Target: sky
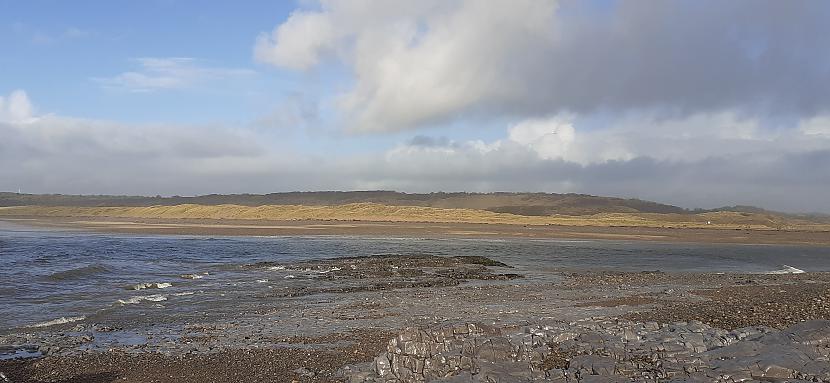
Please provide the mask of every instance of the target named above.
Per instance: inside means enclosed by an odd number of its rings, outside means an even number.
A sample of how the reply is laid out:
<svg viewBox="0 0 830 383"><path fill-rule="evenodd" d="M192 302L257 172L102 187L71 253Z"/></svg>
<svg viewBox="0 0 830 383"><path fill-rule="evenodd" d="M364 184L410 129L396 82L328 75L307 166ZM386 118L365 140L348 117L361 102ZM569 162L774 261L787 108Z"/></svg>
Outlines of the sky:
<svg viewBox="0 0 830 383"><path fill-rule="evenodd" d="M821 0L647 1L623 0L428 0L414 1L326 0L221 2L192 0L96 1L0 0L0 190L29 193L172 195L326 190L477 191L581 193L651 200L695 209L740 204L793 212L830 212L830 22L830 2Z"/></svg>

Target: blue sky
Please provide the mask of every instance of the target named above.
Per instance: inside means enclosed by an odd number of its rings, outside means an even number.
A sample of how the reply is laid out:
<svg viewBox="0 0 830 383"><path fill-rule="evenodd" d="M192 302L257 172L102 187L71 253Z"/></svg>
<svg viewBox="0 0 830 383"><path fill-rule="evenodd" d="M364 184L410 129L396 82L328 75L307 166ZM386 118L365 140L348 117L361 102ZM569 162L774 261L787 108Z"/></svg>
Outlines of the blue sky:
<svg viewBox="0 0 830 383"><path fill-rule="evenodd" d="M15 53L0 59L3 93L22 87L37 104L38 112L132 123L249 126L281 109L283 104L300 97L313 103L325 103L325 95L348 85L347 69L335 63L307 72L285 70L255 62L251 46L256 36L269 31L292 12L298 4L290 2L251 1L243 7L227 2L162 0L144 2L122 1L105 2L3 1L0 22L5 30L0 36L0 44ZM195 67L248 73L195 81L192 85L161 90L140 91L130 88L105 86L100 80L133 71L142 72L141 58L191 58ZM309 140L307 133L293 127L284 127L263 136L278 148L286 141L314 152L342 151L346 153L389 144L404 139L393 134L353 139L331 130L336 124L325 108L320 108L318 125Z"/></svg>
<svg viewBox="0 0 830 383"><path fill-rule="evenodd" d="M579 192L651 199L692 208L742 203L796 211L830 210L822 191L830 186L830 51L820 37L829 34L830 5L822 1L671 1L647 4L639 1L501 0L356 1L306 0L299 2L95 1L0 1L0 162L16 165L0 170L0 189L38 192L143 194L188 194L327 189L361 189Z"/></svg>
<svg viewBox="0 0 830 383"><path fill-rule="evenodd" d="M225 2L172 0L95 2L3 1L0 23L5 30L0 36L0 43L13 53L1 59L4 93L21 87L34 99L40 112L96 119L116 120L127 123L164 123L245 125L267 116L287 101L300 97L314 103L326 104L328 95L346 90L350 83L349 68L337 63L329 63L305 72L277 68L254 61L251 45L257 35L268 32L298 9L315 9L314 3L257 1L247 2L244 7ZM132 89L106 87L100 80L114 77L126 72L142 71L141 58L190 58L194 66L250 72L226 79L196 82L191 86L162 91L136 91ZM496 121L454 122L450 130L443 126L422 128L429 134L460 140L472 137L488 140L497 139L502 133L505 120ZM351 144L354 150L406 140L411 134L387 133L381 136L363 136ZM331 107L317 108L321 124L336 130L338 123L331 114ZM612 1L593 1L581 12L601 16ZM335 134L341 141L349 137ZM586 126L596 119L586 119Z"/></svg>
<svg viewBox="0 0 830 383"><path fill-rule="evenodd" d="M244 121L266 102L263 98L277 98L281 89L288 91L299 88L295 74L263 68L252 61L251 44L253 38L287 16L293 6L290 2L249 2L245 8L225 2L168 1L149 1L145 2L117 1L107 2L3 1L0 17L4 33L0 34L0 43L13 53L2 60L5 88L26 88L42 109L61 114L138 122L158 121L195 123L221 121ZM204 85L199 89L186 89L170 92L136 93L103 89L95 78L111 77L127 71L141 69L135 60L144 57L188 57L198 59L201 66L247 69L254 71L252 75L225 83Z"/></svg>

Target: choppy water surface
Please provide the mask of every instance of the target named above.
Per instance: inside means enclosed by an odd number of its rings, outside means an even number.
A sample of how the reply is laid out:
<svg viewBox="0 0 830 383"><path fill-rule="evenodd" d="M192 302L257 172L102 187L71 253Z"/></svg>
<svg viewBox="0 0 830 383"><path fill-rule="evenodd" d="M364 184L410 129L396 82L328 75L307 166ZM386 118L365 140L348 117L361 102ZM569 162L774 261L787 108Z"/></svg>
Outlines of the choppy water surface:
<svg viewBox="0 0 830 383"><path fill-rule="evenodd" d="M0 332L104 316L118 316L124 319L152 316L159 321L234 315L241 310L255 310L264 299L274 299L271 292L282 287L315 282L276 267L253 269L242 266L260 262L287 262L312 259L379 254L481 255L516 266L515 272L529 275L531 281L553 270L596 270L720 272L766 273L781 270L787 266L806 271L830 271L830 248L787 246L710 245L616 241L443 239L377 238L331 236L325 237L202 237L99 234L39 230L0 222ZM163 307L163 313L149 309Z"/></svg>

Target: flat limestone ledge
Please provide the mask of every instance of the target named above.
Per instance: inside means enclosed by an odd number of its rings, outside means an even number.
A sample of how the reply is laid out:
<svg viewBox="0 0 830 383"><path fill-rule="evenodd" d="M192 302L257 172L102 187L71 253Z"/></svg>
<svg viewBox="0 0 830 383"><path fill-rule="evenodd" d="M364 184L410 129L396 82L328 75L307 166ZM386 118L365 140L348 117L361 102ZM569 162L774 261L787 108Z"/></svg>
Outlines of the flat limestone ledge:
<svg viewBox="0 0 830 383"><path fill-rule="evenodd" d="M803 322L781 331L761 326L728 331L712 327L697 321L662 324L654 322L638 323L614 319L588 319L570 323L555 322L510 328L497 328L477 323L464 323L425 329L408 328L388 343L387 350L378 356L370 366L347 367L342 374L351 382L542 382L649 382L662 381L693 382L800 381L830 382L830 321L818 320Z"/></svg>

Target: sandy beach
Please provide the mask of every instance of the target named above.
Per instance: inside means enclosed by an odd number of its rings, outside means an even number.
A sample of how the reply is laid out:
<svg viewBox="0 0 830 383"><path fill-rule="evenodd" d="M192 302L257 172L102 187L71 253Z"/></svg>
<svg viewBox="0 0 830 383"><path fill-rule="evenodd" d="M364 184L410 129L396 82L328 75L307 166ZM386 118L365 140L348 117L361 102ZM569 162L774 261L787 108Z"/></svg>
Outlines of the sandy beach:
<svg viewBox="0 0 830 383"><path fill-rule="evenodd" d="M483 223L392 222L317 220L264 220L132 218L97 217L91 218L27 216L3 215L0 219L12 223L50 228L116 233L224 236L294 236L337 235L423 237L490 238L549 238L582 239L635 240L666 242L728 243L743 244L781 244L830 246L830 232L819 230L784 230L681 228L664 228L629 226L579 226L557 225L530 225Z"/></svg>

